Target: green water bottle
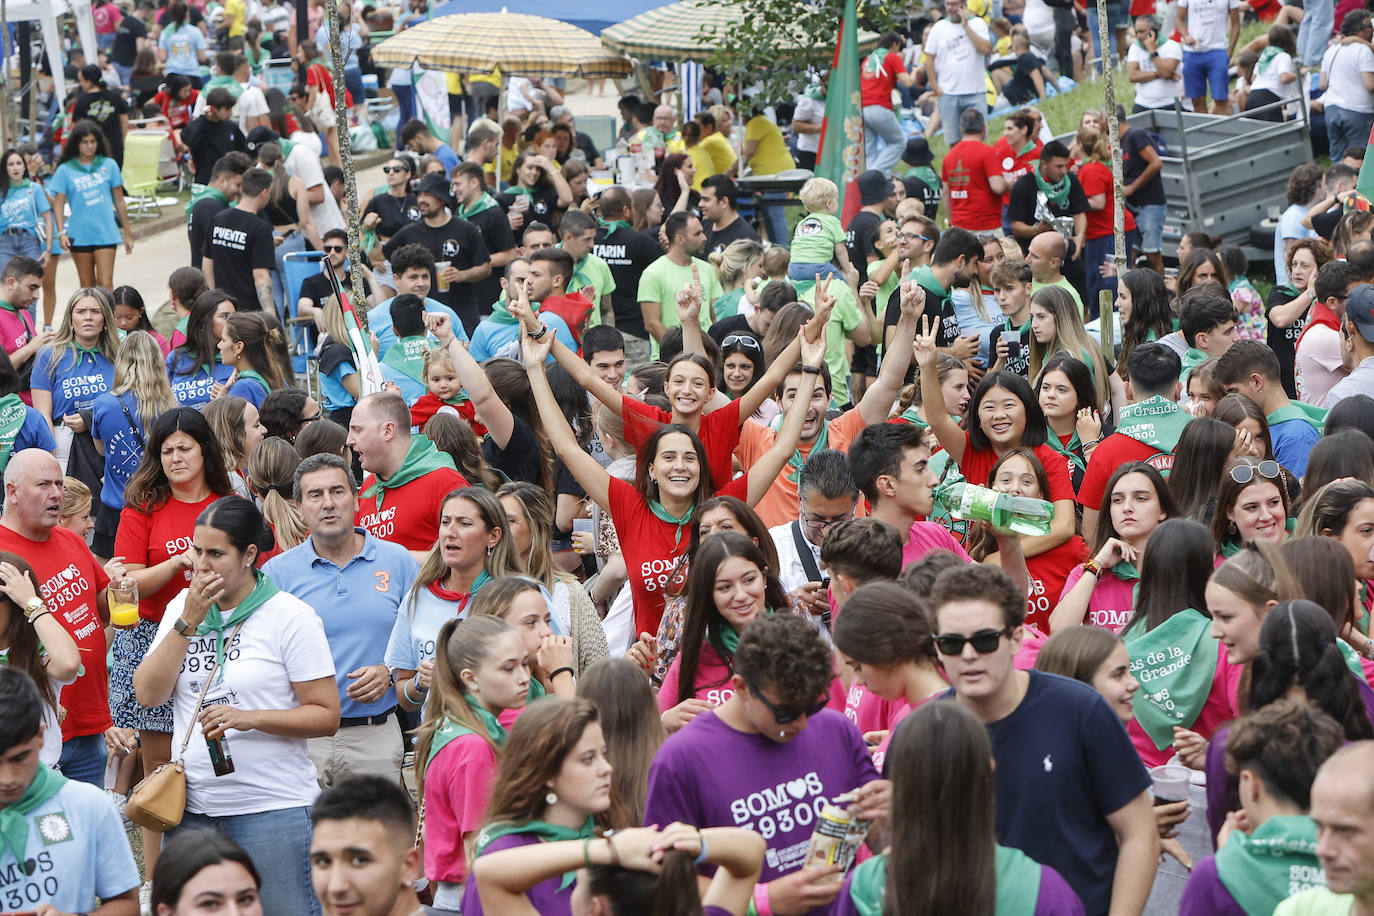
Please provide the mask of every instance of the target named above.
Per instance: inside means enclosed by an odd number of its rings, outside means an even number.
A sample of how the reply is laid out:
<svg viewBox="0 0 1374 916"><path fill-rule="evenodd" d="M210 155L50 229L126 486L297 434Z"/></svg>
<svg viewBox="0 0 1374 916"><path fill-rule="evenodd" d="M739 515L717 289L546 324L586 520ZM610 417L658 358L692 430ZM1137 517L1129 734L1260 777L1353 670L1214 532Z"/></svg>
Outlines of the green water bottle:
<svg viewBox="0 0 1374 916"><path fill-rule="evenodd" d="M1008 530L1027 536L1045 535L1049 533L1053 516L1053 505L1048 501L1027 497L1018 497L958 480L937 486L933 497L953 518L988 522L995 528Z"/></svg>

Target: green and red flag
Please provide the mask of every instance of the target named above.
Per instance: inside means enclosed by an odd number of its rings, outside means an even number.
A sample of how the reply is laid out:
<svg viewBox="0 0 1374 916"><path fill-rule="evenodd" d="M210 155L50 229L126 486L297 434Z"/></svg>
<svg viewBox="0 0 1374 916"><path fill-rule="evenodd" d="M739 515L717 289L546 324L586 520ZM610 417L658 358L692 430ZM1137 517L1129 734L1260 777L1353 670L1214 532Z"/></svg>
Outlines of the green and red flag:
<svg viewBox="0 0 1374 916"><path fill-rule="evenodd" d="M1356 190L1360 198L1351 202L1354 209L1370 210L1370 201L1374 201L1374 131L1372 129L1357 180Z"/></svg>
<svg viewBox="0 0 1374 916"><path fill-rule="evenodd" d="M857 183L858 175L865 170L864 137L860 83L860 58L858 49L856 0L847 0L829 76L824 120L822 124L815 176L831 179L837 185L840 195L839 219L846 225L861 206Z"/></svg>

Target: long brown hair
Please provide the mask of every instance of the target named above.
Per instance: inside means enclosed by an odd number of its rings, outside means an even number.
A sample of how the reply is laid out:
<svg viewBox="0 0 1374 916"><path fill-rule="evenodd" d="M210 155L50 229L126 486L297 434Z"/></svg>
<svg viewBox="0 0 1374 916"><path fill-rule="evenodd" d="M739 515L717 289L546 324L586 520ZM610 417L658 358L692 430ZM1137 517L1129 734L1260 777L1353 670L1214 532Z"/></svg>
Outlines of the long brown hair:
<svg viewBox="0 0 1374 916"><path fill-rule="evenodd" d="M0 603L8 607L9 619L4 635L8 647L6 664L23 671L32 678L45 704L55 710L59 702L42 662L40 643L34 630L25 617L24 610L6 596L0 594ZM36 590L40 583L39 578L29 563L17 554L6 551L0 553L0 563L10 563L22 574L27 574Z"/></svg>
<svg viewBox="0 0 1374 916"><path fill-rule="evenodd" d="M895 733L888 752L889 771L894 774L891 841L882 913L886 916L924 916L935 913L993 914L996 900L996 792L990 743L983 723L958 702L930 702L913 711Z"/></svg>
<svg viewBox="0 0 1374 916"><path fill-rule="evenodd" d="M500 529L503 535L486 559L484 568L493 579L499 579L517 572L511 562L511 551L510 540L506 535L507 522L504 511L494 495L481 487L468 487L455 490L446 495L440 505L439 513L441 517L446 506L453 500L462 499L474 505L478 510L488 530ZM410 594L409 602L409 612L413 618L420 591L435 582L441 581L449 574L437 539L421 565Z"/></svg>
<svg viewBox="0 0 1374 916"><path fill-rule="evenodd" d="M548 493L553 494L555 487L553 472L552 447L545 431L543 421L535 404L527 373L519 361L505 358L494 358L481 365L494 391L515 417L531 429L539 446L540 456L540 468L538 484Z"/></svg>
<svg viewBox="0 0 1374 916"><path fill-rule="evenodd" d="M578 696L592 702L597 709L612 766L612 801L609 813L610 824L615 830L642 825L650 766L665 737L664 730L649 678L642 668L625 658L610 658L598 662L587 669L577 686Z"/></svg>
<svg viewBox="0 0 1374 916"><path fill-rule="evenodd" d="M262 375L270 391L296 384L282 330L259 312L236 312L226 320L225 333L230 340L244 345L243 356L253 370Z"/></svg>
<svg viewBox="0 0 1374 916"><path fill-rule="evenodd" d="M485 460L481 452L481 446L474 432L467 422L460 417L446 412L439 412L429 419L423 428L423 432L439 450L448 453L453 460L459 473L473 485L479 485L494 492L501 486L501 479ZM443 351L435 350L429 352L434 353Z"/></svg>
<svg viewBox="0 0 1374 916"><path fill-rule="evenodd" d="M245 470L250 487L261 498L263 515L273 529L278 545L282 551L293 548L303 542L310 534L309 528L302 520L292 494L295 471L301 460L294 446L283 438L272 436L264 439L257 444L247 458Z"/></svg>
<svg viewBox="0 0 1374 916"><path fill-rule="evenodd" d="M1080 624L1058 628L1043 645L1034 665L1035 670L1071 678L1091 685L1098 671L1121 642L1120 637L1105 628Z"/></svg>
<svg viewBox="0 0 1374 916"><path fill-rule="evenodd" d="M160 416L150 432L142 461L125 488L125 504L142 513L149 514L166 504L172 494L171 486L161 462L161 448L174 433L183 432L198 444L201 452L204 482L216 496L226 496L234 491L224 463L223 453L217 444L210 424L200 411L187 407L179 407L168 411ZM222 398L217 400L243 400L236 398Z"/></svg>
<svg viewBox="0 0 1374 916"><path fill-rule="evenodd" d="M589 726L599 722L598 710L587 700L546 697L530 705L514 723L498 756L498 774L483 821L483 826L498 823L524 824L542 818L547 808L548 783L555 778ZM601 826L606 826L606 817L603 813L595 818Z"/></svg>

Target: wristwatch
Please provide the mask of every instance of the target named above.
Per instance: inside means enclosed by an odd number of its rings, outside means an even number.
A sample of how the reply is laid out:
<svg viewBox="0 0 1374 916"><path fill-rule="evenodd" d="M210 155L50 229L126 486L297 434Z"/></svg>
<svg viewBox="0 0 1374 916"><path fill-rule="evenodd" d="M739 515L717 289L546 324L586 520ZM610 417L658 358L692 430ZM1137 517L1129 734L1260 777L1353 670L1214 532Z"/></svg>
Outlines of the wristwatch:
<svg viewBox="0 0 1374 916"><path fill-rule="evenodd" d="M180 635L189 640L194 636L197 626L191 624L187 621L183 617L179 616L173 625L173 630Z"/></svg>
<svg viewBox="0 0 1374 916"><path fill-rule="evenodd" d="M27 601L24 607L24 611L26 619L31 622L41 613L45 610L45 606L41 597L35 596Z"/></svg>

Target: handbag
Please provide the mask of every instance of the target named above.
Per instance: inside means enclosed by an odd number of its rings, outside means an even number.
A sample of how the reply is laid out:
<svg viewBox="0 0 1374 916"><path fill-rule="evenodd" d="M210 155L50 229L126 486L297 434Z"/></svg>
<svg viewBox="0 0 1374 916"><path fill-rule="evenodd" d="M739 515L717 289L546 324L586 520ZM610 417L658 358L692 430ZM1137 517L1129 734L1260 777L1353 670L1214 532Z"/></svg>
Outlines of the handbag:
<svg viewBox="0 0 1374 916"><path fill-rule="evenodd" d="M179 825L184 815L186 800L186 779L184 765L184 757L190 738L210 684L215 678L212 672L207 678L198 699L180 749L177 758L160 766L138 783L130 793L124 813L134 824L158 832L164 832ZM229 643L233 642L242 626L240 622L229 639Z"/></svg>

